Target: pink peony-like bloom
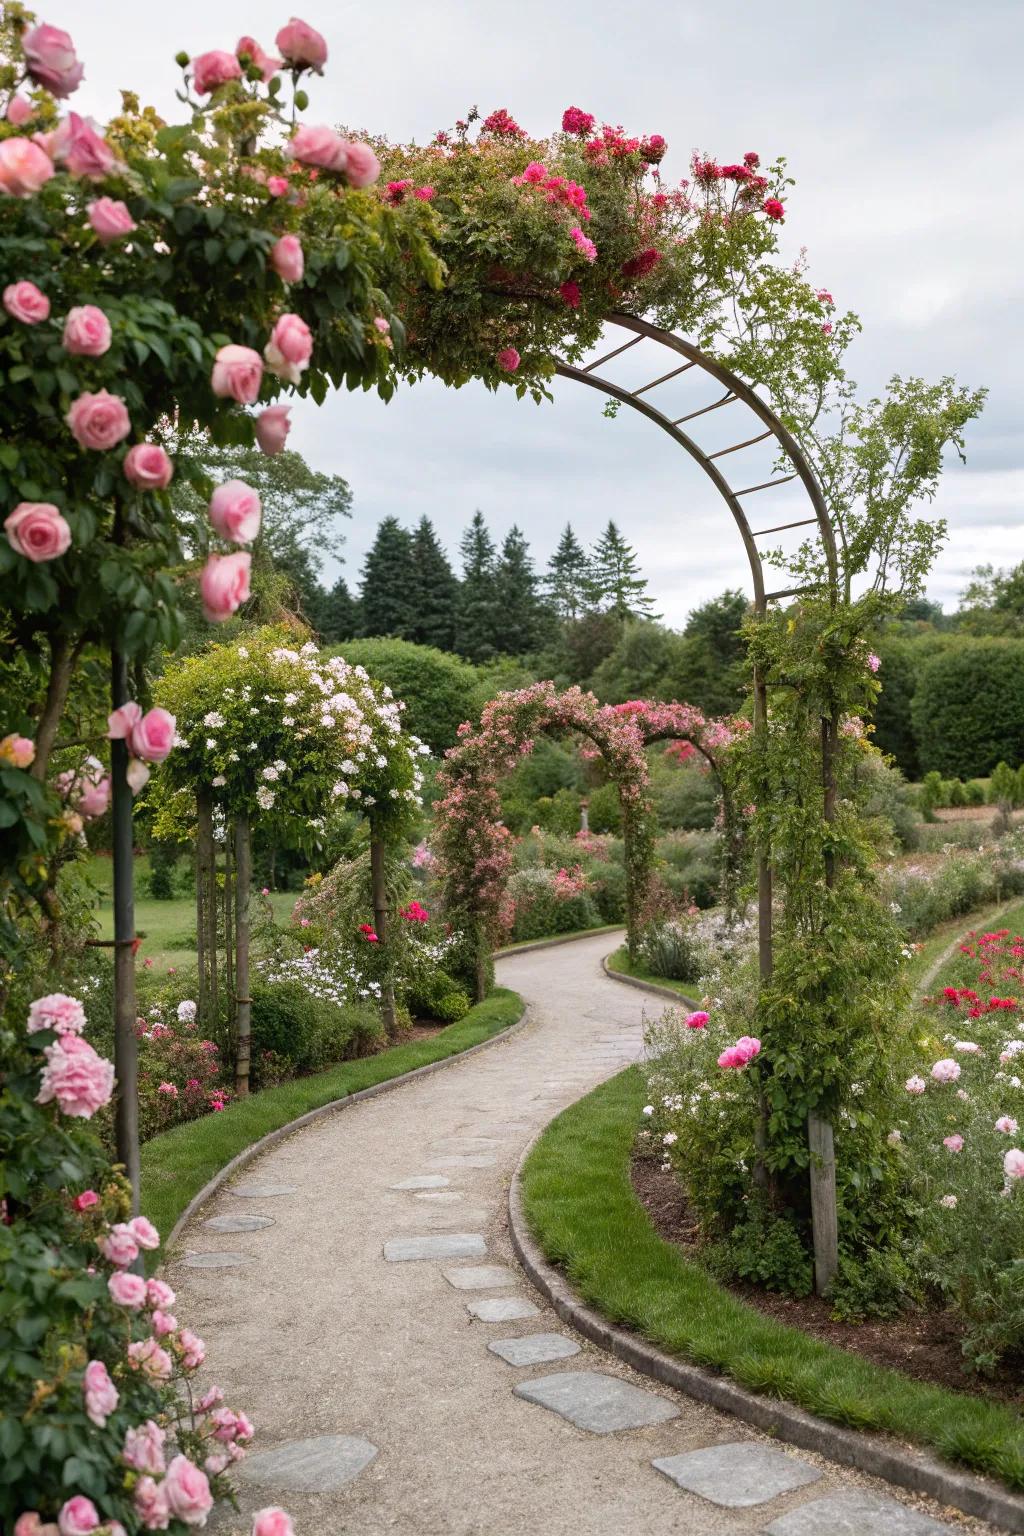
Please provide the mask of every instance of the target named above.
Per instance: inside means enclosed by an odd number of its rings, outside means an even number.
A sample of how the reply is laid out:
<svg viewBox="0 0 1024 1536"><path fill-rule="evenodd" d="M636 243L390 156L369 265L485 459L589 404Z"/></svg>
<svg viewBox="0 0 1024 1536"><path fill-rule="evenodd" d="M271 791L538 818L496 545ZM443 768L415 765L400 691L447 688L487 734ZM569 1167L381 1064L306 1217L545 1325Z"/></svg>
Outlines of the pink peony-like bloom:
<svg viewBox="0 0 1024 1536"><path fill-rule="evenodd" d="M138 1472L160 1476L165 1470L164 1450L165 1431L152 1420L147 1420L142 1426L129 1428L126 1434L122 1457L127 1466Z"/></svg>
<svg viewBox="0 0 1024 1536"><path fill-rule="evenodd" d="M176 718L163 708L154 707L139 718L131 728L130 749L134 756L150 763L161 763L168 757L174 745Z"/></svg>
<svg viewBox="0 0 1024 1536"><path fill-rule="evenodd" d="M376 183L380 175L380 163L371 146L361 141L345 141L345 160L344 173L351 187L361 189Z"/></svg>
<svg viewBox="0 0 1024 1536"><path fill-rule="evenodd" d="M570 308L575 309L579 307L581 292L579 284L572 280L567 280L560 285L559 292L563 300Z"/></svg>
<svg viewBox="0 0 1024 1536"><path fill-rule="evenodd" d="M26 1027L29 1034L51 1029L61 1036L80 1033L85 1026L86 1018L84 1007L80 1000L67 994L55 993L37 999L31 1003Z"/></svg>
<svg viewBox="0 0 1024 1536"><path fill-rule="evenodd" d="M918 1075L914 1075L906 1080L905 1086L906 1092L916 1095L924 1093L926 1089L926 1081Z"/></svg>
<svg viewBox="0 0 1024 1536"><path fill-rule="evenodd" d="M32 739L11 733L0 740L0 763L22 769L28 768L35 759L35 745Z"/></svg>
<svg viewBox="0 0 1024 1536"><path fill-rule="evenodd" d="M762 205L763 210L768 217L774 221L780 221L784 219L785 211L784 205L778 198L767 198Z"/></svg>
<svg viewBox="0 0 1024 1536"><path fill-rule="evenodd" d="M496 359L497 365L503 372L512 373L518 370L521 360L519 352L513 347L507 347L498 352Z"/></svg>
<svg viewBox="0 0 1024 1536"><path fill-rule="evenodd" d="M111 782L108 775L95 778L86 777L80 786L75 803L76 811L87 819L94 819L105 814L109 806L111 791ZM95 759L90 759L95 767L99 767Z"/></svg>
<svg viewBox="0 0 1024 1536"><path fill-rule="evenodd" d="M225 50L212 50L194 57L191 61L194 88L198 94L205 95L233 80L240 79L243 71L236 55Z"/></svg>
<svg viewBox="0 0 1024 1536"><path fill-rule="evenodd" d="M138 1478L133 1494L134 1508L145 1529L150 1530L166 1529L170 1519L170 1511L166 1492L163 1482L158 1483L148 1474Z"/></svg>
<svg viewBox="0 0 1024 1536"><path fill-rule="evenodd" d="M177 1341L182 1353L183 1358L182 1363L186 1369L193 1369L202 1364L206 1356L206 1349L205 1342L190 1329L183 1329L178 1333Z"/></svg>
<svg viewBox="0 0 1024 1536"><path fill-rule="evenodd" d="M214 394L223 398L230 398L239 403L252 404L258 397L262 380L263 362L259 354L253 349L238 345L230 344L220 348L216 355L211 377L211 386Z"/></svg>
<svg viewBox="0 0 1024 1536"><path fill-rule="evenodd" d="M60 1111L67 1116L88 1119L111 1099L114 1083L114 1068L112 1063L97 1055L92 1046L78 1035L62 1035L59 1041L45 1048L47 1063L42 1072L40 1091L36 1097L36 1103L45 1104L55 1100Z"/></svg>
<svg viewBox="0 0 1024 1536"><path fill-rule="evenodd" d="M58 508L50 503L20 502L3 522L4 530L9 543L15 551L36 564L61 557L71 545L71 529Z"/></svg>
<svg viewBox="0 0 1024 1536"><path fill-rule="evenodd" d="M9 100L5 115L8 122L15 126L21 126L33 116L34 109L30 101L19 94L15 94Z"/></svg>
<svg viewBox="0 0 1024 1536"><path fill-rule="evenodd" d="M275 43L283 58L293 69L302 70L308 68L320 73L328 57L327 45L323 36L307 23L293 16L288 23L279 30L275 38Z"/></svg>
<svg viewBox="0 0 1024 1536"><path fill-rule="evenodd" d="M954 1134L947 1137L943 1138L943 1145L950 1151L954 1153L958 1153L963 1150L964 1143L964 1139L962 1135L958 1134Z"/></svg>
<svg viewBox="0 0 1024 1536"><path fill-rule="evenodd" d="M200 589L205 616L211 622L222 622L231 616L250 596L251 556L245 551L224 556L210 555L200 578Z"/></svg>
<svg viewBox="0 0 1024 1536"><path fill-rule="evenodd" d="M179 1454L173 1458L168 1467L163 1486L171 1513L188 1525L200 1526L205 1524L207 1515L213 1506L213 1499L206 1474L186 1457Z"/></svg>
<svg viewBox="0 0 1024 1536"><path fill-rule="evenodd" d="M159 1232L151 1222L145 1216L136 1216L130 1220L127 1225L139 1247L146 1250L154 1251L159 1247L160 1241Z"/></svg>
<svg viewBox="0 0 1024 1536"><path fill-rule="evenodd" d="M159 444L139 443L128 450L122 465L124 476L130 483L142 490L155 490L164 489L169 485L174 473L173 461Z"/></svg>
<svg viewBox="0 0 1024 1536"><path fill-rule="evenodd" d="M62 337L64 349L73 355L97 357L102 355L110 348L112 337L111 325L105 313L95 305L75 306L67 313Z"/></svg>
<svg viewBox="0 0 1024 1536"><path fill-rule="evenodd" d="M687 1027L691 1029L705 1029L709 1021L709 1014L703 1010L698 1010L687 1015L685 1022Z"/></svg>
<svg viewBox="0 0 1024 1536"><path fill-rule="evenodd" d="M108 1261L121 1269L127 1269L138 1257L139 1247L130 1227L125 1223L116 1223L108 1232L98 1239L98 1247Z"/></svg>
<svg viewBox="0 0 1024 1536"><path fill-rule="evenodd" d="M1024 1151L1012 1147L1004 1156L1003 1161L1004 1173L1008 1179L1018 1180L1024 1178Z"/></svg>
<svg viewBox="0 0 1024 1536"><path fill-rule="evenodd" d="M577 226L570 231L570 237L576 245L588 263L595 263L598 254L596 246L592 240Z"/></svg>
<svg viewBox="0 0 1024 1536"><path fill-rule="evenodd" d="M271 176L267 178L266 186L267 190L270 195L276 198L284 196L288 191L290 184L287 178L282 176Z"/></svg>
<svg viewBox="0 0 1024 1536"><path fill-rule="evenodd" d="M1001 1116L995 1123L994 1128L1001 1133L1010 1135L1015 1134L1018 1128L1018 1122L1012 1116Z"/></svg>
<svg viewBox="0 0 1024 1536"><path fill-rule="evenodd" d="M302 124L290 140L291 152L300 163L343 173L347 166L348 146L338 133L326 125L312 125Z"/></svg>
<svg viewBox="0 0 1024 1536"><path fill-rule="evenodd" d="M49 316L51 307L49 298L30 280L23 280L3 288L3 307L11 317L27 325L34 325L46 320Z"/></svg>
<svg viewBox="0 0 1024 1536"><path fill-rule="evenodd" d="M311 331L305 321L298 315L287 313L279 318L264 349L264 358L272 372L294 384L298 384L302 373L308 366L313 347Z"/></svg>
<svg viewBox="0 0 1024 1536"><path fill-rule="evenodd" d="M103 451L113 448L128 435L131 429L131 421L123 399L104 390L94 393L84 393L73 402L65 419L74 437L82 448Z"/></svg>
<svg viewBox="0 0 1024 1536"><path fill-rule="evenodd" d="M154 1338L150 1338L130 1344L127 1351L129 1361L133 1368L141 1370L145 1376L154 1381L164 1381L169 1380L173 1370L173 1362L170 1355L162 1349ZM123 1280L140 1278L135 1276L117 1275L111 1277L111 1283L119 1278Z"/></svg>
<svg viewBox="0 0 1024 1536"><path fill-rule="evenodd" d="M289 1515L281 1507L273 1506L256 1511L253 1516L251 1536L295 1536L294 1527Z"/></svg>
<svg viewBox="0 0 1024 1536"><path fill-rule="evenodd" d="M61 1536L89 1536L100 1527L100 1519L95 1506L90 1499L82 1495L77 1495L64 1503L58 1514L58 1529Z"/></svg>
<svg viewBox="0 0 1024 1536"><path fill-rule="evenodd" d="M117 1304L133 1310L139 1310L144 1306L146 1299L146 1282L142 1277L123 1271L117 1271L108 1278L108 1290L112 1298Z"/></svg>
<svg viewBox="0 0 1024 1536"><path fill-rule="evenodd" d="M82 1192L71 1201L72 1209L77 1213L81 1214L99 1204L99 1195L91 1189Z"/></svg>
<svg viewBox="0 0 1024 1536"><path fill-rule="evenodd" d="M931 1077L939 1083L948 1083L956 1081L961 1076L961 1067L954 1059L948 1058L936 1062L931 1069Z"/></svg>
<svg viewBox="0 0 1024 1536"><path fill-rule="evenodd" d="M154 1337L161 1338L176 1332L178 1325L177 1317L158 1308L151 1313L150 1320Z"/></svg>
<svg viewBox="0 0 1024 1536"><path fill-rule="evenodd" d="M134 231L138 226L131 216L125 202L103 197L88 204L87 213L89 223L101 244L105 245L117 240Z"/></svg>
<svg viewBox="0 0 1024 1536"><path fill-rule="evenodd" d="M290 429L289 413L291 406L278 404L270 406L261 411L255 421L255 433L260 450L267 456L275 455L284 449Z"/></svg>
<svg viewBox="0 0 1024 1536"><path fill-rule="evenodd" d="M594 128L595 118L593 114L588 113L572 105L564 111L561 124L563 132L582 135L586 135Z"/></svg>
<svg viewBox="0 0 1024 1536"><path fill-rule="evenodd" d="M43 1523L38 1513L34 1511L27 1511L20 1515L14 1524L12 1536L60 1536L59 1528L56 1523L47 1522Z"/></svg>
<svg viewBox="0 0 1024 1536"><path fill-rule="evenodd" d="M301 243L298 237L292 234L285 234L275 243L270 252L270 261L276 273L285 283L293 284L302 280L304 269L304 257Z"/></svg>
<svg viewBox="0 0 1024 1536"><path fill-rule="evenodd" d="M136 724L141 720L142 714L141 706L132 701L125 704L114 710L108 717L108 728L107 737L111 740L128 740Z"/></svg>
<svg viewBox="0 0 1024 1536"><path fill-rule="evenodd" d="M106 1365L101 1361L93 1360L86 1365L83 1381L83 1392L86 1414L92 1423L100 1428L104 1428L108 1416L114 1412L118 1405L119 1395L108 1373Z"/></svg>
<svg viewBox="0 0 1024 1536"><path fill-rule="evenodd" d="M39 24L25 33L22 42L27 69L33 80L60 98L65 98L75 91L84 76L84 65L78 61L72 40L67 32L48 24Z"/></svg>
<svg viewBox="0 0 1024 1536"><path fill-rule="evenodd" d="M257 491L240 480L230 480L217 487L211 497L208 509L211 523L217 533L224 539L235 543L250 544L259 534L261 523L261 502Z"/></svg>
<svg viewBox="0 0 1024 1536"><path fill-rule="evenodd" d="M110 174L117 164L116 156L109 146L90 121L72 112L58 130L58 138L56 142L56 158L62 159L68 171L73 175L95 180L101 180Z"/></svg>
<svg viewBox="0 0 1024 1536"><path fill-rule="evenodd" d="M28 139L19 137L11 137L0 142L0 192L10 196L25 198L36 194L40 189L54 174L54 167L51 159L40 146Z"/></svg>
<svg viewBox="0 0 1024 1536"><path fill-rule="evenodd" d="M167 1309L174 1305L176 1299L176 1295L172 1288L164 1281L157 1279L149 1279L147 1283L147 1301L150 1306Z"/></svg>
<svg viewBox="0 0 1024 1536"><path fill-rule="evenodd" d="M246 35L240 38L236 46L235 53L239 60L245 54L260 71L263 83L267 83L280 68L283 62L282 58L267 54L251 36Z"/></svg>

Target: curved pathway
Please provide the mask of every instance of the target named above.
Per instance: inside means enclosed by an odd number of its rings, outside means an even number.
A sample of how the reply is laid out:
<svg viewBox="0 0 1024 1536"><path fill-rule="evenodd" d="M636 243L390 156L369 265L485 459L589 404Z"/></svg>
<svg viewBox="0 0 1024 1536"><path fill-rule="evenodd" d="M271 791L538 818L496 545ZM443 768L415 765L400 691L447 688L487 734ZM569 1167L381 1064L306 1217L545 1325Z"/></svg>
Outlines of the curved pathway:
<svg viewBox="0 0 1024 1536"><path fill-rule="evenodd" d="M396 1532L418 1536L620 1536L769 1532L773 1535L923 1536L945 1529L923 1514L928 1501L898 1498L873 1481L804 1454L785 1455L747 1427L637 1375L598 1349L575 1340L517 1270L506 1231L507 1184L526 1143L556 1112L641 1055L643 1014L660 1004L603 976L599 961L616 940L606 934L566 946L507 957L499 962L500 981L524 994L529 1019L510 1039L446 1070L330 1116L276 1145L216 1196L185 1232L183 1255L167 1266L184 1315L206 1341L209 1376L258 1426L254 1450L242 1466L241 1509L210 1522L218 1532L248 1531L247 1513L276 1502L293 1512L298 1536ZM672 1470L710 1497L679 1487ZM987 1529L960 1516L957 1529ZM651 1461L683 1457L660 1472ZM536 1359L514 1365L524 1347ZM784 1490L766 1501L777 1476ZM685 1453L726 1447L697 1459Z"/></svg>

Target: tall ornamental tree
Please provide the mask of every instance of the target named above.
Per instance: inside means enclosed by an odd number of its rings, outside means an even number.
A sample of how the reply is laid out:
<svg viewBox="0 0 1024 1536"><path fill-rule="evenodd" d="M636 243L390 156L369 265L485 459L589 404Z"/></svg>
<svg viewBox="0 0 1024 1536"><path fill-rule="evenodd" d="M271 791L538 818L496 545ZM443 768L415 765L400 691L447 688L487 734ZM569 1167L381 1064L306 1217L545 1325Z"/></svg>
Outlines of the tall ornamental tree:
<svg viewBox="0 0 1024 1536"><path fill-rule="evenodd" d="M408 637L417 643L448 651L454 649L458 595L458 582L430 519L424 515L412 533L412 547L416 578L416 609L412 633Z"/></svg>
<svg viewBox="0 0 1024 1536"><path fill-rule="evenodd" d="M538 593L538 581L527 542L518 526L512 525L502 544L494 575L495 596L501 615L501 650L513 655L521 656L537 648L542 641L545 615Z"/></svg>
<svg viewBox="0 0 1024 1536"><path fill-rule="evenodd" d="M500 642L501 616L496 598L495 579L496 555L494 544L481 511L477 509L460 542L462 573L456 613L456 650L471 661L482 662L490 659L503 648Z"/></svg>
<svg viewBox="0 0 1024 1536"><path fill-rule="evenodd" d="M610 520L590 553L586 588L589 605L601 612L609 613L622 624L633 618L657 618L653 611L654 601L647 593L647 579L641 574L635 550L623 537L614 520Z"/></svg>
<svg viewBox="0 0 1024 1536"><path fill-rule="evenodd" d="M395 516L389 515L380 521L374 542L366 556L361 577L361 611L363 631L368 636L393 636L399 638L411 638L416 624L418 585L412 537Z"/></svg>
<svg viewBox="0 0 1024 1536"><path fill-rule="evenodd" d="M589 561L586 553L573 531L571 524L567 523L557 546L548 563L545 581L547 597L558 619L563 623L575 622L587 607Z"/></svg>

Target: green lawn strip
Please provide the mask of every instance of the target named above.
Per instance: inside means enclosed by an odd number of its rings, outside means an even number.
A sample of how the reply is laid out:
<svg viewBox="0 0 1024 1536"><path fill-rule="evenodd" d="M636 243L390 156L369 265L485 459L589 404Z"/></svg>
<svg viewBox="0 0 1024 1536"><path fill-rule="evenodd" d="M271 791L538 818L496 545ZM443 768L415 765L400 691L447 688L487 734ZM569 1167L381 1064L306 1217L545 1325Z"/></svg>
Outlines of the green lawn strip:
<svg viewBox="0 0 1024 1536"><path fill-rule="evenodd" d="M453 1056L511 1026L521 1017L524 1005L519 995L497 987L485 1001L473 1007L464 1019L429 1038L410 1041L373 1055L341 1064L324 1072L292 1080L230 1104L227 1109L177 1126L144 1143L141 1150L141 1208L165 1237L194 1195L233 1157L263 1136L314 1109L427 1064Z"/></svg>
<svg viewBox="0 0 1024 1536"><path fill-rule="evenodd" d="M787 1400L826 1419L857 1428L887 1432L998 1477L1015 1489L1024 1488L1024 1425L1010 1407L916 1381L770 1319L730 1294L656 1233L630 1184L631 1153L644 1099L643 1078L631 1067L561 1114L544 1133L528 1159L522 1180L528 1224L549 1258L561 1266L582 1298L611 1320L626 1325L665 1351L723 1374L759 1393Z"/></svg>
<svg viewBox="0 0 1024 1536"><path fill-rule="evenodd" d="M607 957L607 965L609 969L680 993L687 1001L694 996L695 982L685 982L661 976L648 969L638 962L630 960L627 947L624 945Z"/></svg>
<svg viewBox="0 0 1024 1536"><path fill-rule="evenodd" d="M1024 932L1024 901L1001 912L996 908L987 909L974 917L958 918L959 934L955 925L951 925L939 952L955 937L965 942L968 934L1007 929L1013 934ZM929 993L933 995L947 985L969 986L977 983L978 959L962 954L957 948L940 969L929 987ZM990 991L1001 995L1004 990L1018 996L1018 989L992 983Z"/></svg>

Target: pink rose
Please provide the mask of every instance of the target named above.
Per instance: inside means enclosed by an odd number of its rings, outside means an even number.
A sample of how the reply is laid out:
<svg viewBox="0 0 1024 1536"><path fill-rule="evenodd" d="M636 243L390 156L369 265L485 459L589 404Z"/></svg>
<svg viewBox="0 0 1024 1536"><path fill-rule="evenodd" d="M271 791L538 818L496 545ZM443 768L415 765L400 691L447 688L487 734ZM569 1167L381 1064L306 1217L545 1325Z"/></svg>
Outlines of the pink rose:
<svg viewBox="0 0 1024 1536"><path fill-rule="evenodd" d="M111 449L126 437L132 428L129 415L122 398L103 390L96 393L83 393L73 402L65 419L75 439L82 448L104 451Z"/></svg>
<svg viewBox="0 0 1024 1536"><path fill-rule="evenodd" d="M295 1536L293 1523L287 1513L281 1507L267 1507L254 1513L251 1536Z"/></svg>
<svg viewBox="0 0 1024 1536"><path fill-rule="evenodd" d="M153 1251L159 1247L160 1241L159 1233L153 1224L143 1216L136 1216L127 1223L128 1227L139 1247L146 1250Z"/></svg>
<svg viewBox="0 0 1024 1536"><path fill-rule="evenodd" d="M75 1212L80 1214L96 1206L99 1202L99 1197L96 1192L90 1189L82 1192L72 1200L72 1207Z"/></svg>
<svg viewBox="0 0 1024 1536"><path fill-rule="evenodd" d="M92 1501L80 1494L64 1503L58 1514L58 1527L60 1536L88 1536L100 1526L99 1515Z"/></svg>
<svg viewBox="0 0 1024 1536"><path fill-rule="evenodd" d="M276 34L275 43L284 60L293 68L301 70L307 68L320 72L328 56L327 44L323 36L304 21L294 17Z"/></svg>
<svg viewBox="0 0 1024 1536"><path fill-rule="evenodd" d="M164 1281L157 1279L150 1279L147 1283L147 1297L149 1305L166 1309L174 1305L176 1299L176 1295L171 1287Z"/></svg>
<svg viewBox="0 0 1024 1536"><path fill-rule="evenodd" d="M323 125L310 125L302 124L290 140L290 149L295 158L302 163L343 173L346 169L348 145L331 127Z"/></svg>
<svg viewBox="0 0 1024 1536"><path fill-rule="evenodd" d="M142 714L141 706L134 702L128 702L111 713L108 717L108 728L107 737L111 740L129 739L132 731L141 718Z"/></svg>
<svg viewBox="0 0 1024 1536"><path fill-rule="evenodd" d="M61 1036L80 1033L87 1021L83 1004L76 998L65 994L55 993L36 999L30 1006L26 1029L29 1034L45 1030L52 1030Z"/></svg>
<svg viewBox="0 0 1024 1536"><path fill-rule="evenodd" d="M250 595L251 556L247 553L239 552L225 556L210 555L200 578L200 589L205 615L210 622L222 622L231 616Z"/></svg>
<svg viewBox="0 0 1024 1536"><path fill-rule="evenodd" d="M190 1329L182 1329L178 1335L177 1341L183 1355L182 1364L187 1369L195 1369L205 1361L206 1351L205 1342Z"/></svg>
<svg viewBox="0 0 1024 1536"><path fill-rule="evenodd" d="M995 1129L1004 1134L1015 1134L1018 1128L1018 1123L1013 1117L1007 1116L1001 1116L995 1123Z"/></svg>
<svg viewBox="0 0 1024 1536"><path fill-rule="evenodd" d="M271 176L267 178L266 187L270 195L276 198L283 196L287 193L290 184L287 178L282 176Z"/></svg>
<svg viewBox="0 0 1024 1536"><path fill-rule="evenodd" d="M129 1226L124 1223L118 1223L111 1227L108 1233L98 1239L98 1247L106 1259L120 1269L127 1269L138 1257L139 1247Z"/></svg>
<svg viewBox="0 0 1024 1536"><path fill-rule="evenodd" d="M199 95L207 94L232 80L241 78L242 72L239 61L235 54L222 50L213 50L197 56L191 60L194 88Z"/></svg>
<svg viewBox="0 0 1024 1536"><path fill-rule="evenodd" d="M165 1381L171 1378L173 1363L169 1354L160 1347L156 1339L150 1338L130 1344L127 1351L129 1361L134 1368L139 1369L150 1379L156 1381ZM118 1279L136 1279L140 1277L114 1275L108 1285Z"/></svg>
<svg viewBox="0 0 1024 1536"><path fill-rule="evenodd" d="M57 507L53 504L22 502L4 520L4 529L9 543L16 552L36 564L61 557L71 545L71 532L69 526Z"/></svg>
<svg viewBox="0 0 1024 1536"><path fill-rule="evenodd" d="M108 1373L106 1365L100 1361L93 1360L86 1365L83 1381L83 1392L87 1416L93 1424L100 1428L104 1428L108 1416L114 1412L118 1404L119 1395Z"/></svg>
<svg viewBox="0 0 1024 1536"><path fill-rule="evenodd" d="M13 1536L60 1536L59 1529L55 1523L43 1523L38 1513L34 1511L28 1511L19 1516L14 1525Z"/></svg>
<svg viewBox="0 0 1024 1536"><path fill-rule="evenodd" d="M42 1072L40 1092L36 1097L36 1103L44 1104L56 1100L59 1110L68 1116L88 1119L111 1099L114 1083L114 1068L112 1063L98 1056L92 1046L78 1035L66 1035L57 1042L45 1048L47 1063Z"/></svg>
<svg viewBox="0 0 1024 1536"><path fill-rule="evenodd" d="M267 456L273 456L284 449L290 428L289 416L290 406L284 405L273 405L260 412L255 421L255 431L260 450Z"/></svg>
<svg viewBox="0 0 1024 1536"><path fill-rule="evenodd" d="M87 819L94 819L105 814L109 806L111 790L111 782L109 776L103 776L99 778L85 778L75 803L76 810Z"/></svg>
<svg viewBox="0 0 1024 1536"><path fill-rule="evenodd" d="M126 771L126 778L133 796L137 796L150 778L150 770L146 764L135 758L131 758Z"/></svg>
<svg viewBox="0 0 1024 1536"><path fill-rule="evenodd" d="M170 1519L170 1512L164 1484L155 1482L152 1476L145 1475L136 1482L133 1497L135 1510L146 1530L166 1529Z"/></svg>
<svg viewBox="0 0 1024 1536"><path fill-rule="evenodd" d="M936 1061L931 1070L931 1075L937 1082L946 1083L956 1081L961 1075L960 1065L953 1058Z"/></svg>
<svg viewBox="0 0 1024 1536"><path fill-rule="evenodd" d="M302 278L304 269L304 258L300 240L294 234L286 234L279 239L271 249L270 258L273 268L285 283L292 284L299 282Z"/></svg>
<svg viewBox="0 0 1024 1536"><path fill-rule="evenodd" d="M1024 1179L1024 1152L1013 1147L1004 1156L1003 1163L1004 1173L1008 1179Z"/></svg>
<svg viewBox="0 0 1024 1536"><path fill-rule="evenodd" d="M110 323L104 312L94 305L72 307L66 318L63 333L63 346L70 354L95 357L103 355L110 348L112 336Z"/></svg>
<svg viewBox="0 0 1024 1536"><path fill-rule="evenodd" d="M736 1050L742 1055L744 1062L748 1062L761 1052L761 1041L755 1037L743 1036L736 1043Z"/></svg>
<svg viewBox="0 0 1024 1536"><path fill-rule="evenodd" d="M22 42L27 69L33 80L46 88L55 96L65 98L76 90L84 75L84 65L77 60L74 45L68 33L47 23L33 27L25 33Z"/></svg>
<svg viewBox="0 0 1024 1536"><path fill-rule="evenodd" d="M359 141L347 141L345 145L346 162L344 169L346 177L350 185L356 188L364 188L376 182L380 175L380 163L372 148L366 143Z"/></svg>
<svg viewBox="0 0 1024 1536"><path fill-rule="evenodd" d="M108 1290L114 1302L133 1311L142 1309L146 1299L146 1283L143 1278L132 1273L117 1271L108 1278Z"/></svg>
<svg viewBox="0 0 1024 1536"><path fill-rule="evenodd" d="M517 371L521 360L519 352L514 347L508 347L501 350L497 355L496 361L498 366L502 371L510 373Z"/></svg>
<svg viewBox="0 0 1024 1536"><path fill-rule="evenodd" d="M706 1011L698 1010L687 1015L685 1022L687 1027L691 1029L705 1029L709 1021L709 1015Z"/></svg>
<svg viewBox="0 0 1024 1536"><path fill-rule="evenodd" d="M236 56L241 59L242 55L247 55L251 62L259 68L263 82L267 83L279 69L283 61L279 58L265 53L258 43L251 36L243 36L237 43L235 51Z"/></svg>
<svg viewBox="0 0 1024 1536"><path fill-rule="evenodd" d="M143 1425L127 1429L122 1457L127 1466L139 1472L154 1475L162 1474L165 1469L164 1451L165 1431L152 1420L147 1420Z"/></svg>
<svg viewBox="0 0 1024 1536"><path fill-rule="evenodd" d="M11 766L21 769L29 768L35 757L35 744L30 738L20 736L16 733L11 733L0 740L0 761Z"/></svg>
<svg viewBox="0 0 1024 1536"><path fill-rule="evenodd" d="M33 325L45 320L49 317L51 305L49 300L32 281L25 280L9 285L3 290L3 305L8 314L25 324Z"/></svg>
<svg viewBox="0 0 1024 1536"><path fill-rule="evenodd" d="M166 489L175 473L173 462L161 446L148 443L135 444L128 451L122 465L124 474L131 484L142 490Z"/></svg>
<svg viewBox="0 0 1024 1536"><path fill-rule="evenodd" d="M171 1513L188 1525L199 1526L205 1524L207 1515L213 1506L213 1499L206 1475L185 1456L179 1454L170 1461L163 1485Z"/></svg>
<svg viewBox="0 0 1024 1536"><path fill-rule="evenodd" d="M205 1413L211 1408L223 1402L223 1392L218 1386L212 1386L199 1400L196 1406L198 1412Z"/></svg>
<svg viewBox="0 0 1024 1536"><path fill-rule="evenodd" d="M6 118L13 126L21 126L33 116L34 108L28 99L16 93L9 101L6 112Z"/></svg>
<svg viewBox="0 0 1024 1536"><path fill-rule="evenodd" d="M104 197L88 204L87 213L90 225L100 242L105 245L133 232L137 227L124 202Z"/></svg>
<svg viewBox="0 0 1024 1536"><path fill-rule="evenodd" d="M98 181L109 175L117 163L115 154L89 121L72 112L67 119L67 133L62 132L56 157L63 159L70 174Z"/></svg>
<svg viewBox="0 0 1024 1536"><path fill-rule="evenodd" d="M178 1326L176 1317L157 1308L151 1314L151 1324L154 1336L158 1338L164 1337L175 1332Z"/></svg>
<svg viewBox="0 0 1024 1536"><path fill-rule="evenodd" d="M229 480L215 489L209 503L209 514L211 523L218 534L226 540L243 544L250 544L259 533L261 522L261 501L257 492L241 480Z"/></svg>
<svg viewBox="0 0 1024 1536"><path fill-rule="evenodd" d="M220 348L216 356L211 378L211 386L215 395L232 399L239 403L253 404L258 397L262 379L263 363L258 353L252 349L237 345L227 345Z"/></svg>
<svg viewBox="0 0 1024 1536"><path fill-rule="evenodd" d="M272 372L294 384L298 384L302 372L307 368L312 352L312 337L308 326L300 316L293 314L283 314L278 320L264 349L264 358Z"/></svg>
<svg viewBox="0 0 1024 1536"><path fill-rule="evenodd" d="M958 1153L963 1149L964 1143L964 1138L958 1134L954 1134L947 1137L943 1138L943 1145L951 1152Z"/></svg>
<svg viewBox="0 0 1024 1536"><path fill-rule="evenodd" d="M133 755L150 763L162 763L173 749L176 723L175 717L163 708L157 707L150 710L138 720L131 730L130 748Z"/></svg>
<svg viewBox="0 0 1024 1536"><path fill-rule="evenodd" d="M38 145L26 138L12 137L0 142L0 192L22 198L34 195L54 174L54 167L51 159Z"/></svg>

